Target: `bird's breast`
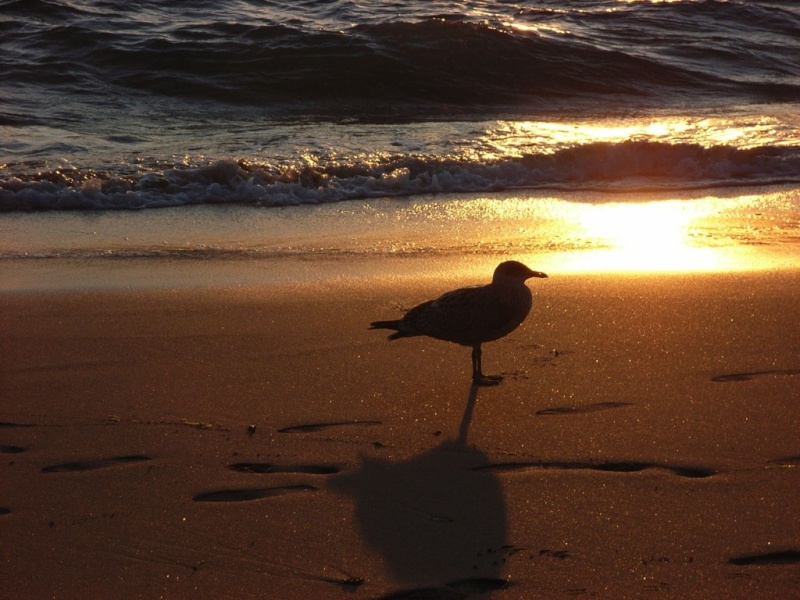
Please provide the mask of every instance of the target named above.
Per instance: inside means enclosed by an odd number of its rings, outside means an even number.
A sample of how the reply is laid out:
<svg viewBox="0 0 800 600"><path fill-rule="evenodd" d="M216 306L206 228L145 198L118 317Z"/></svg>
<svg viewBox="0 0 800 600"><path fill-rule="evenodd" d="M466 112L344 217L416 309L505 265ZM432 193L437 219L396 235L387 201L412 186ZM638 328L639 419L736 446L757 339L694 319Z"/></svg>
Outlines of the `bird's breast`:
<svg viewBox="0 0 800 600"><path fill-rule="evenodd" d="M529 289L525 285L512 288L507 291L507 300L508 320L507 325L508 331L502 334L504 335L517 328L525 319L531 310L532 304L532 295Z"/></svg>

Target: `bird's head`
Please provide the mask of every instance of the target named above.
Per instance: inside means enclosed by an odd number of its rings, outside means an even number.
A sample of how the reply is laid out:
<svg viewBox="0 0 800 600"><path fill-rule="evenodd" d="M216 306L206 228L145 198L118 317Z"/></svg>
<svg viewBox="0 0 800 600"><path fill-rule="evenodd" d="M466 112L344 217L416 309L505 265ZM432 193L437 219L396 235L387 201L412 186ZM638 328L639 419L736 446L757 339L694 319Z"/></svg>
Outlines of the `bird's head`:
<svg viewBox="0 0 800 600"><path fill-rule="evenodd" d="M517 282L521 283L528 279L533 277L540 278L547 278L547 274L532 270L522 263L517 261L506 261L499 264L494 271L493 279L493 283L513 282Z"/></svg>

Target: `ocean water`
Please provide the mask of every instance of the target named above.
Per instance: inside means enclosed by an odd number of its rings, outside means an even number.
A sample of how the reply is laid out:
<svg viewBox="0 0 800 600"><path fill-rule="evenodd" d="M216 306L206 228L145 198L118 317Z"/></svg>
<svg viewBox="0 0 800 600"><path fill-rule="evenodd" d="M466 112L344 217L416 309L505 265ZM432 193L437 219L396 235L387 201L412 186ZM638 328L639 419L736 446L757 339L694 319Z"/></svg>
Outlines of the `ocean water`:
<svg viewBox="0 0 800 600"><path fill-rule="evenodd" d="M376 209L429 212L434 204L452 202L466 194L511 204L555 194L574 203L634 202L651 193L663 200L718 197L724 206L734 190L766 190L775 203L747 203L749 215L778 214L782 240L798 238L800 171L800 4L793 0L655 0L515 1L198 0L170 3L148 1L0 0L0 222L6 242L0 245L2 257L61 256L75 249L63 227L50 241L47 232L67 223L138 210L149 216L127 221L126 241L113 249L141 257L157 249L144 232L204 206L200 234L185 233L196 251L253 251L255 240L215 242L214 233L278 218L263 211L292 207L292 228L308 220L318 232L326 221L314 207L331 206L330 215L368 227ZM82 253L105 252L109 238L84 235L92 227L76 226ZM206 209L233 204L237 210ZM192 229L185 219L175 228ZM29 249L22 239L36 237Z"/></svg>

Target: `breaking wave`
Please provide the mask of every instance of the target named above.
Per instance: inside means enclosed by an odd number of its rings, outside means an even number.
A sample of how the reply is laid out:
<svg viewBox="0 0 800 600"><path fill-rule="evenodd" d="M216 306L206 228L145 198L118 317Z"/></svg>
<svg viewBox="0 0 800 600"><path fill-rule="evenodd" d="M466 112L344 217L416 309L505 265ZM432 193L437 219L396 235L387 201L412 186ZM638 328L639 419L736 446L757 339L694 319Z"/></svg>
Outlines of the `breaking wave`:
<svg viewBox="0 0 800 600"><path fill-rule="evenodd" d="M204 204L248 204L268 207L324 203L371 198L455 192L476 193L518 188L574 190L592 190L620 192L800 183L800 148L771 146L744 149L727 146L704 147L696 144L673 144L645 141L628 141L617 143L591 143L546 154L531 154L488 161L457 157L410 155L320 159L313 164L297 163L272 165L238 160L220 160L210 164L169 168L125 175L113 171L67 169L10 176L0 180L0 207L6 211L139 209Z"/></svg>

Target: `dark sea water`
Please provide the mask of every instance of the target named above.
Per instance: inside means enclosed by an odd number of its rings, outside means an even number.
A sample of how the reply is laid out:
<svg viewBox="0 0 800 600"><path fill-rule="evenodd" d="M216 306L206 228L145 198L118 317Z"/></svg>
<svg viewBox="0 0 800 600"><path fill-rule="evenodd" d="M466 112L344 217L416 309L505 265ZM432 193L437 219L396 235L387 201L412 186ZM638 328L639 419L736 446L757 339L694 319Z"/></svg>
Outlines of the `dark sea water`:
<svg viewBox="0 0 800 600"><path fill-rule="evenodd" d="M239 204L269 207L436 193L534 189L623 191L700 189L723 186L800 185L800 4L794 0L618 1L500 1L210 0L162 1L2 0L0 4L0 206L4 211L137 209L205 204Z"/></svg>

